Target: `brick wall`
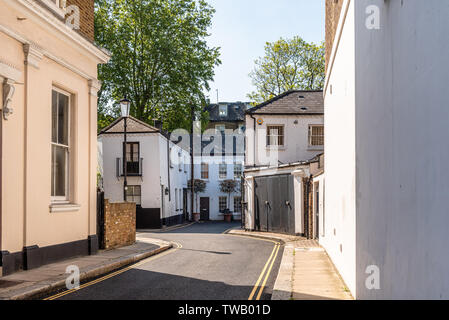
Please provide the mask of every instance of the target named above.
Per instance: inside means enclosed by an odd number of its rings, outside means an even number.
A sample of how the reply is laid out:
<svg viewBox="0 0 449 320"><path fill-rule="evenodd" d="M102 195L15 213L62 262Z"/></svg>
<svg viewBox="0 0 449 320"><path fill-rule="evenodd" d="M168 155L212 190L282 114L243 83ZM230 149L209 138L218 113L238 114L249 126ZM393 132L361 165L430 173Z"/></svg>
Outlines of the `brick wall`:
<svg viewBox="0 0 449 320"><path fill-rule="evenodd" d="M77 5L80 9L80 30L78 30L81 34L91 41L94 41L94 0L67 0L67 6L72 5Z"/></svg>
<svg viewBox="0 0 449 320"><path fill-rule="evenodd" d="M104 239L105 249L111 249L134 244L136 240L136 205L133 203L111 203L107 200L105 200L104 209Z"/></svg>
<svg viewBox="0 0 449 320"><path fill-rule="evenodd" d="M326 0L326 18L325 25L326 29L325 34L326 40L325 38L326 46L326 73L327 70L334 41L341 11L342 10L343 0Z"/></svg>

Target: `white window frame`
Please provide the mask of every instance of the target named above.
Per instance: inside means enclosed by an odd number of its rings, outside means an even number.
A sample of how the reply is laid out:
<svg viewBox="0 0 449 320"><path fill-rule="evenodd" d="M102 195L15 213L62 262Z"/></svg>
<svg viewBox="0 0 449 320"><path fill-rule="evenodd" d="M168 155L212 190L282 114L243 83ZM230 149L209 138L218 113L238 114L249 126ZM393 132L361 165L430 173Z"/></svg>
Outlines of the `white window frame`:
<svg viewBox="0 0 449 320"><path fill-rule="evenodd" d="M227 117L228 115L228 105L219 105L219 116L222 117Z"/></svg>
<svg viewBox="0 0 449 320"><path fill-rule="evenodd" d="M128 188L128 190L132 189L134 192L136 187L139 187L140 191L140 195L135 195L133 191L133 195L131 196L129 196L133 198L133 201L135 197L139 197L140 199L140 203L139 203L132 201L128 200L128 193L126 196L126 202L135 203L139 206L142 206L142 186L140 185L129 185Z"/></svg>
<svg viewBox="0 0 449 320"><path fill-rule="evenodd" d="M284 125L272 124L268 124L266 130L266 144L267 148L284 148L286 145L286 136L285 127ZM269 128L273 128L275 127L282 128L282 133L284 134L273 135L269 135ZM277 144L269 144L269 137L276 137L277 139ZM279 137L282 137L283 144L279 144Z"/></svg>
<svg viewBox="0 0 449 320"><path fill-rule="evenodd" d="M202 161L200 170L201 174L201 178L202 180L206 180L206 181L210 179L210 168L209 163L203 162ZM207 178L203 178L203 173L206 173L207 172ZM206 166L208 171L203 170L203 166Z"/></svg>
<svg viewBox="0 0 449 320"><path fill-rule="evenodd" d="M234 179L240 179L243 175L243 165L240 163L234 163ZM241 167L240 168L239 172L238 170L239 176L236 176L237 171L236 170L237 167Z"/></svg>
<svg viewBox="0 0 449 320"><path fill-rule="evenodd" d="M219 166L219 171L218 169L219 173L218 171L219 179L222 180L226 180L227 178L228 170L227 170L228 165L225 163L220 163ZM224 173L225 171L224 177L222 177L222 170L220 170L224 167L225 168Z"/></svg>
<svg viewBox="0 0 449 320"><path fill-rule="evenodd" d="M228 201L227 196L220 196L219 199L219 211L221 212L227 209ZM224 198L224 209L221 209L221 202Z"/></svg>
<svg viewBox="0 0 449 320"><path fill-rule="evenodd" d="M234 196L233 198L234 212L237 213L241 213L242 211L242 203L241 205L242 197L240 196ZM237 197L240 201L238 201L239 205L239 209L241 210L237 211L236 210L236 201Z"/></svg>
<svg viewBox="0 0 449 320"><path fill-rule="evenodd" d="M322 124L311 124L310 126L309 124L308 138L308 142L309 148L323 148L324 146L324 125ZM323 136L322 134L323 144L321 145L316 145L312 144L312 138L316 136L311 135L313 134L312 133L313 128L317 128L315 127L319 127L323 128Z"/></svg>
<svg viewBox="0 0 449 320"><path fill-rule="evenodd" d="M51 190L50 194L52 203L61 204L66 204L70 203L70 181L71 159L71 124L72 102L72 95L68 92L56 87L52 87L52 97L53 95L53 90L59 94L65 95L68 99L68 133L67 131L68 139L68 146L52 142L52 136L50 140L51 150L51 155L53 152L53 146L62 147L67 149L66 156L65 181L65 196L52 196L53 190ZM51 176L53 176L53 167L51 167ZM51 186L52 188L54 181L52 181ZM51 136L54 134L52 132ZM53 106L50 107L53 108Z"/></svg>

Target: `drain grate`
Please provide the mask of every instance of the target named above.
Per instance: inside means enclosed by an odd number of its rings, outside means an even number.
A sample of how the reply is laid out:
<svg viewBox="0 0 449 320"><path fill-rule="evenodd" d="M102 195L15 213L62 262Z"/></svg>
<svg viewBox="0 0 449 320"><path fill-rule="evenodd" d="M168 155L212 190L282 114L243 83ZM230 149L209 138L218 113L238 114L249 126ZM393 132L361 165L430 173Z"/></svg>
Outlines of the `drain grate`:
<svg viewBox="0 0 449 320"><path fill-rule="evenodd" d="M23 283L23 281L10 281L0 280L0 289L3 289L12 287L19 284Z"/></svg>

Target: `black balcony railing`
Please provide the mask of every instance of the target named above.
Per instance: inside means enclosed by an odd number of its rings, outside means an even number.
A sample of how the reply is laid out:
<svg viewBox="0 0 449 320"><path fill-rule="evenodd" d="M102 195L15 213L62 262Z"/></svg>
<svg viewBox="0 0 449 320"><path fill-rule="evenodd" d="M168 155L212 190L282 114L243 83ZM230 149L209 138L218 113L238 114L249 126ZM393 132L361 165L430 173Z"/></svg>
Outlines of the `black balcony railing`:
<svg viewBox="0 0 449 320"><path fill-rule="evenodd" d="M143 175L143 158L142 158L137 162L126 161L127 176L133 176L142 177ZM121 177L124 176L124 172L123 159L121 158L117 158L116 161L116 167L117 177Z"/></svg>

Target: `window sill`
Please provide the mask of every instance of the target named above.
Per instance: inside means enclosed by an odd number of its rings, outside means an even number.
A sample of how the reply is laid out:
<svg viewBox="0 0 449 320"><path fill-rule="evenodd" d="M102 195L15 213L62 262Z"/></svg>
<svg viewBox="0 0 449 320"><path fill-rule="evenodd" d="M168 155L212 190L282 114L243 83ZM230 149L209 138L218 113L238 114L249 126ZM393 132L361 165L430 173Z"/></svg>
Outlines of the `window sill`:
<svg viewBox="0 0 449 320"><path fill-rule="evenodd" d="M310 151L324 151L324 146L309 146L307 150Z"/></svg>
<svg viewBox="0 0 449 320"><path fill-rule="evenodd" d="M77 204L73 204L67 203L69 204L64 203L58 204L60 203L53 203L49 206L51 214L52 213L57 212L76 212L80 210L81 206Z"/></svg>
<svg viewBox="0 0 449 320"><path fill-rule="evenodd" d="M284 146L280 146L278 147L274 146L270 146L265 148L267 149L265 150L270 151L285 151L286 149L286 147Z"/></svg>

